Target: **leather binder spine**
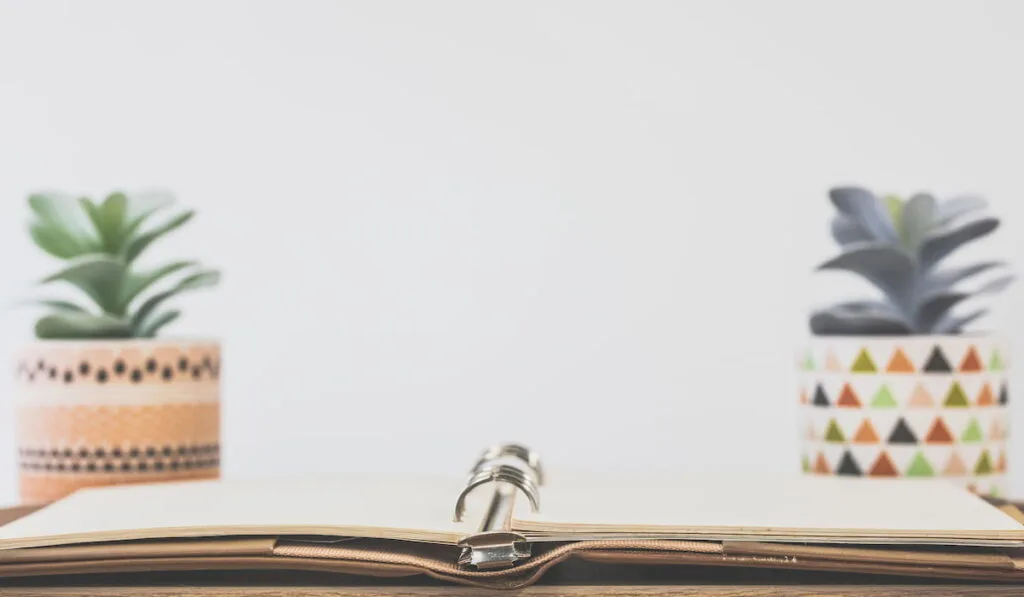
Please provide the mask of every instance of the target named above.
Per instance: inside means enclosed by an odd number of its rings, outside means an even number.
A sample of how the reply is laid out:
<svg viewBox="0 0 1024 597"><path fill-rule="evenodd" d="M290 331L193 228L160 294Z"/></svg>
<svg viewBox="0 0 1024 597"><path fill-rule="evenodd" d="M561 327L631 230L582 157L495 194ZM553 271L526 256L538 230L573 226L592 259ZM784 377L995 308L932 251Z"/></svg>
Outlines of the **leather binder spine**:
<svg viewBox="0 0 1024 597"><path fill-rule="evenodd" d="M530 557L530 545L523 536L512 532L508 529L517 492L524 493L533 511L539 511L540 497L539 487L544 480L540 460L536 453L519 444L503 444L492 447L484 452L473 467L466 485L456 500L454 520L461 521L465 514L467 497L472 492L483 485L493 485L493 493L479 525L479 532L463 540L460 544L463 548L458 561L460 566L482 570L506 568L514 565L517 561Z"/></svg>

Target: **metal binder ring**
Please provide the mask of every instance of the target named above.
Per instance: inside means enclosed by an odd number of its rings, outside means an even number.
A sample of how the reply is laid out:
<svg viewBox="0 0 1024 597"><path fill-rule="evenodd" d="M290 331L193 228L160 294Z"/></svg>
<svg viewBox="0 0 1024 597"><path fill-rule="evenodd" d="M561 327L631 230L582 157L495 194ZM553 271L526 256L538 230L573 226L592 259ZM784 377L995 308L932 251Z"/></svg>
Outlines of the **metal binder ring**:
<svg viewBox="0 0 1024 597"><path fill-rule="evenodd" d="M489 462L507 456L516 458L524 462L532 471L538 485L544 485L544 477L541 462L538 454L523 445L510 443L493 446L484 452L472 469L473 473L483 470Z"/></svg>
<svg viewBox="0 0 1024 597"><path fill-rule="evenodd" d="M461 522L465 513L465 501L470 492L479 486L494 482L503 482L511 484L524 493L530 502L532 511L537 512L539 508L539 493L537 485L531 477L520 469L509 465L497 465L475 471L460 494L456 504L454 521Z"/></svg>

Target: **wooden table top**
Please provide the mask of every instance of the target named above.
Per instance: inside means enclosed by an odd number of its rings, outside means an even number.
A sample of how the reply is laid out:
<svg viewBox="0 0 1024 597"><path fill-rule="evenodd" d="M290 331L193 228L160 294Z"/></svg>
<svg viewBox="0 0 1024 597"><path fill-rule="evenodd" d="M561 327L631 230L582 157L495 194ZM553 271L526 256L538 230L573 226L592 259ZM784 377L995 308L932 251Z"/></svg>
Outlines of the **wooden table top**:
<svg viewBox="0 0 1024 597"><path fill-rule="evenodd" d="M734 568L697 568L662 566L629 567L582 562L568 562L545 577L540 584L516 591L487 590L418 578L369 579L345 575L280 571L157 573L150 574L88 575L73 577L5 579L0 587L0 597L129 597L242 597L428 597L480 595L534 597L574 597L588 595L607 597L634 595L646 597L692 596L737 597L825 596L866 595L877 597L954 595L964 597L1021 595L1024 591L1021 586L980 583L957 583L859 575Z"/></svg>

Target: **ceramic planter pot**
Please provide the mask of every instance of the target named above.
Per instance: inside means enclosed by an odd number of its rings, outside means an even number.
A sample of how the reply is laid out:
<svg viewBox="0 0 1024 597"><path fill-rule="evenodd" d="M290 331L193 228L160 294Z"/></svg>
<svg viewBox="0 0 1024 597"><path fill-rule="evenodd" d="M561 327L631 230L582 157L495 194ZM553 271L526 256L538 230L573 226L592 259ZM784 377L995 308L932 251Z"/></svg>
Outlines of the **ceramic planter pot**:
<svg viewBox="0 0 1024 597"><path fill-rule="evenodd" d="M219 477L220 459L219 433L220 425L219 382L221 365L219 343L209 341L155 340L150 341L119 340L111 341L39 341L18 351L16 362L16 435L19 457L21 499L26 503L50 501L85 486Z"/></svg>
<svg viewBox="0 0 1024 597"><path fill-rule="evenodd" d="M996 338L985 336L909 336L901 337L814 337L800 359L803 470L811 474L909 478L946 478L979 493L996 496L1007 495L1007 443L1010 423L1007 386L1008 346Z"/></svg>

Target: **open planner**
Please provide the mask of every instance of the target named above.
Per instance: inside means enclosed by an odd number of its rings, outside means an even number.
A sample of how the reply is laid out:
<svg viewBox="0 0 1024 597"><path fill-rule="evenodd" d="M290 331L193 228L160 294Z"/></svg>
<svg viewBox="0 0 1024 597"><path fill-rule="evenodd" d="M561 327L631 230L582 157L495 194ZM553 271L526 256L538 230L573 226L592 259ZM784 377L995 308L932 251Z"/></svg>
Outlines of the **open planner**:
<svg viewBox="0 0 1024 597"><path fill-rule="evenodd" d="M548 569L571 558L630 565L734 566L1024 582L1024 515L1010 504L984 499L942 481L923 481L763 476L579 475L544 470L537 455L526 447L509 443L488 449L472 464L468 479L358 475L335 479L276 479L272 481L200 481L85 489L45 506L10 509L2 514L0 533L0 578L12 576L196 570L289 569L381 576L427 575L450 581L494 588L517 588L537 581Z"/></svg>

